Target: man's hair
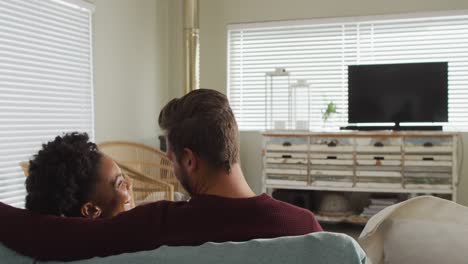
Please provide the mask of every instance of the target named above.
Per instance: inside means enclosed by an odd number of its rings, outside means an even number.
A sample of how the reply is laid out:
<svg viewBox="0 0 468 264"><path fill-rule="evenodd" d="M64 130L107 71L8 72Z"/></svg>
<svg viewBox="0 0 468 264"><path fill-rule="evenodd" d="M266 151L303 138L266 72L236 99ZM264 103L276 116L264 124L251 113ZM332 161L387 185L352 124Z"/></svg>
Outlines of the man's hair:
<svg viewBox="0 0 468 264"><path fill-rule="evenodd" d="M180 161L184 148L188 148L208 162L214 168L221 168L229 172L233 164L237 163L239 159L239 136L238 127L233 113L229 105L227 97L221 93L214 90L204 89L197 89L180 98L171 100L161 111L159 117L159 124L162 129L166 131L171 150L174 152L176 158Z"/></svg>
<svg viewBox="0 0 468 264"><path fill-rule="evenodd" d="M42 149L30 160L29 175L26 180L26 188L27 192L26 201L26 208L37 213L68 216L80 216L80 209L89 197L98 178L98 172L102 155L98 150L96 144L89 142L88 134L75 132L66 134L62 137L58 136L54 140L42 145Z"/></svg>

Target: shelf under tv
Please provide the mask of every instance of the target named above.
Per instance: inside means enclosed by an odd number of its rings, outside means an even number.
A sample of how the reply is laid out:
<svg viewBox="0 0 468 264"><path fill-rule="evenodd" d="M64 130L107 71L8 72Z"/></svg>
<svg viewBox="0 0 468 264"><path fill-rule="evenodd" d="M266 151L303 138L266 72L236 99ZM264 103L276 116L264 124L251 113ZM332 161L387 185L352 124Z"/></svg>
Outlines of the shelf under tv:
<svg viewBox="0 0 468 264"><path fill-rule="evenodd" d="M449 194L453 193L453 189L441 188L435 188L428 185L426 188L386 188L384 183L382 187L355 187L325 186L303 185L292 184L289 182L282 182L284 183L278 182L273 183L269 182L265 185L265 189L279 189L302 190L317 190L324 191L347 192L360 192L383 193L405 193L412 194L410 193L419 194Z"/></svg>

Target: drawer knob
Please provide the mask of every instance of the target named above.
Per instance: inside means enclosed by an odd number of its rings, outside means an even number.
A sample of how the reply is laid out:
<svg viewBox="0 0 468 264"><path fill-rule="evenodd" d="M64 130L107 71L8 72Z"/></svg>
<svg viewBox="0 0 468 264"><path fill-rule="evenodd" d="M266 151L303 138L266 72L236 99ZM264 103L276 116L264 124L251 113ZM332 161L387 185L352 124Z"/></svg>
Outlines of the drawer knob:
<svg viewBox="0 0 468 264"><path fill-rule="evenodd" d="M385 145L381 142L376 142L374 145L374 147L382 147Z"/></svg>
<svg viewBox="0 0 468 264"><path fill-rule="evenodd" d="M282 145L285 147L289 147L292 146L291 142L284 142Z"/></svg>
<svg viewBox="0 0 468 264"><path fill-rule="evenodd" d="M434 146L432 142L426 142L422 145L425 147L433 147Z"/></svg>
<svg viewBox="0 0 468 264"><path fill-rule="evenodd" d="M289 158L292 158L292 155L282 155L282 158L287 158L285 159Z"/></svg>
<svg viewBox="0 0 468 264"><path fill-rule="evenodd" d="M333 140L331 141L326 145L329 147L336 147L338 144L337 140Z"/></svg>

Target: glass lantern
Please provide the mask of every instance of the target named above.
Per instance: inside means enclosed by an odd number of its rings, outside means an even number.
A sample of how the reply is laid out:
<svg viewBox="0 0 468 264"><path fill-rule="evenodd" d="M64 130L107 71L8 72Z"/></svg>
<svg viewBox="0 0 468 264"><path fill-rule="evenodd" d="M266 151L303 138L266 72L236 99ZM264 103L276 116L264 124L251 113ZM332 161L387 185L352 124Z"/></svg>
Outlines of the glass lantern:
<svg viewBox="0 0 468 264"><path fill-rule="evenodd" d="M292 124L295 130L309 130L310 126L311 105L310 102L311 99L310 94L310 84L306 81L308 80L300 79L295 82L296 83L291 84L290 89L292 94L291 99L292 120Z"/></svg>
<svg viewBox="0 0 468 264"><path fill-rule="evenodd" d="M285 130L293 128L292 103L292 95L290 83L290 73L284 68L275 68L274 71L265 73L265 100L264 104L265 108L265 130Z"/></svg>

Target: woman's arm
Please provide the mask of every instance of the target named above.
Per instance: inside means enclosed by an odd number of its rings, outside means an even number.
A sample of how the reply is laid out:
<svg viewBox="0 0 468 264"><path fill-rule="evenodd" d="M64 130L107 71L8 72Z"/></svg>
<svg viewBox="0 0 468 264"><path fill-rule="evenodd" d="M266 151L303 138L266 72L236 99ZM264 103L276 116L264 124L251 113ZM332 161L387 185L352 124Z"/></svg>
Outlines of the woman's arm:
<svg viewBox="0 0 468 264"><path fill-rule="evenodd" d="M23 209L16 208L0 203L0 242L21 254L41 260L59 260L63 261L83 259L98 256L106 256L129 252L154 249L161 245L159 232L164 229L161 225L162 213L168 202L158 202L139 207L112 218L102 219L68 218L36 214Z"/></svg>

